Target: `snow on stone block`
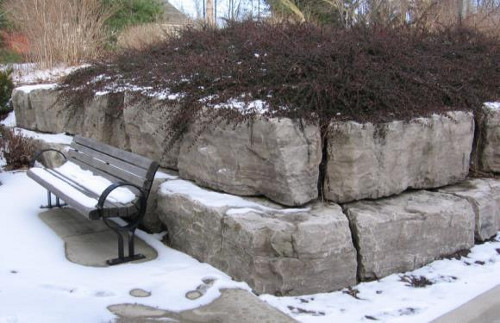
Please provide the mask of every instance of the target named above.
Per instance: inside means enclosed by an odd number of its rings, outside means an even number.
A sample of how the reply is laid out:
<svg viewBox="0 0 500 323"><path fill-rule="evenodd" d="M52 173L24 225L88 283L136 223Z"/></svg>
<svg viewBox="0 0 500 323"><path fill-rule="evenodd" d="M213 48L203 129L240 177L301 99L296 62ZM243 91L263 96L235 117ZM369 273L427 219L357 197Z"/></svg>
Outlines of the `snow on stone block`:
<svg viewBox="0 0 500 323"><path fill-rule="evenodd" d="M344 203L368 198L373 199L398 194L409 188L435 188L455 183L465 179L468 173L470 156L474 134L474 121L471 113L463 112L450 112L443 115L433 115L429 117L412 119L408 122L396 121L375 125L370 123L336 122L330 125L327 141L327 165L324 188L326 198L337 203Z"/></svg>
<svg viewBox="0 0 500 323"><path fill-rule="evenodd" d="M403 194L398 196L374 201L362 201L344 205L358 251L358 277L363 280L378 279L394 273L410 271L426 264L440 257L450 255L460 250L471 248L474 244L474 212L471 205L464 199L449 194L437 193L425 191L417 191Z"/></svg>
<svg viewBox="0 0 500 323"><path fill-rule="evenodd" d="M182 180L170 180L160 186L158 205L160 212L160 220L168 227L171 246L220 269L236 279L245 281L258 293L266 293L288 295L297 295L329 291L353 285L356 281L356 255L347 219L338 205L315 205L311 208L297 209L283 209L276 205L262 199L249 200L234 196L205 190L198 187L190 182Z"/></svg>
<svg viewBox="0 0 500 323"><path fill-rule="evenodd" d="M478 132L479 134L477 144L477 150L479 159L478 162L480 170L488 172L493 172L500 173L500 102L491 102L489 103L485 103L482 108L482 114L479 119L478 124Z"/></svg>
<svg viewBox="0 0 500 323"><path fill-rule="evenodd" d="M78 134L124 149L129 149L128 136L124 131L123 110L124 93L112 93L96 96L90 100L85 101L84 106L78 107L70 106L60 95L60 91L54 86L35 85L16 88L13 92L12 99L18 127L48 133L63 133Z"/></svg>
<svg viewBox="0 0 500 323"><path fill-rule="evenodd" d="M317 185L319 174L319 165L321 161L321 140L319 128L313 125L304 125L303 127L289 119L267 119L255 117L250 125L243 123L236 125L223 123L205 130L198 137L196 127L192 127L187 135L183 139L180 149L178 164L179 173L181 177L192 180L203 186L237 195L248 196L263 195L275 202L290 206L300 206L317 198L318 194Z"/></svg>
<svg viewBox="0 0 500 323"><path fill-rule="evenodd" d="M70 109L64 101L59 98L59 92L54 85L35 85L31 86L20 87L13 90L12 97L12 101L18 126L22 128L49 133L80 133L83 122L82 109Z"/></svg>
<svg viewBox="0 0 500 323"><path fill-rule="evenodd" d="M489 179L471 179L456 185L440 189L439 192L452 194L465 199L471 204L475 214L475 239L478 241L483 241L489 239L497 234L497 231L500 230L500 180L491 178Z"/></svg>

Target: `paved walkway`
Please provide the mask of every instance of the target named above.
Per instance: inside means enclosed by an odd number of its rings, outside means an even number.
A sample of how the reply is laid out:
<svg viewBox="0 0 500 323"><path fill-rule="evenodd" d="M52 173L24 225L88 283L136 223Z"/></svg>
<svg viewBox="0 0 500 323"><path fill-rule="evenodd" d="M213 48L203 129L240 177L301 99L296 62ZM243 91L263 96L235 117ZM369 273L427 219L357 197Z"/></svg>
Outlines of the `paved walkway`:
<svg viewBox="0 0 500 323"><path fill-rule="evenodd" d="M139 304L118 304L107 307L111 312L118 316L117 322L153 322L158 321L195 323L196 322L215 322L226 323L235 322L242 323L265 322L287 323L296 321L270 306L248 291L236 289L221 290L221 296L210 304L191 310L176 313ZM117 244L116 235L100 221L90 221L68 207L61 209L52 209L39 214L40 218L56 233L65 241L66 257L72 262L86 266L102 267L106 266L106 259L117 258ZM147 257L136 262L150 261L157 257L156 251L142 240L136 237L136 250ZM137 290L130 292L141 293L145 291Z"/></svg>
<svg viewBox="0 0 500 323"><path fill-rule="evenodd" d="M500 285L499 285L473 299L460 307L436 319L431 323L500 323Z"/></svg>

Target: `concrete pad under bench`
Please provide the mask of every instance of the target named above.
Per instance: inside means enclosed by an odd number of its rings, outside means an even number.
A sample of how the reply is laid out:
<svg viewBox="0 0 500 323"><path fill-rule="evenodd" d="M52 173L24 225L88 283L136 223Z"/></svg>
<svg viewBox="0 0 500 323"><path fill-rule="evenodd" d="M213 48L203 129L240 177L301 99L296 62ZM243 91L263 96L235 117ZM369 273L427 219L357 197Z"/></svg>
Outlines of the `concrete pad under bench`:
<svg viewBox="0 0 500 323"><path fill-rule="evenodd" d="M258 293L294 295L332 291L356 284L357 261L348 221L341 208L335 204L325 205L318 203L304 209L284 209L263 199L246 199L203 189L188 181L182 180L170 180L160 186L158 205L160 212L160 219L168 229L171 246L218 268L236 279L245 281Z"/></svg>
<svg viewBox="0 0 500 323"><path fill-rule="evenodd" d="M402 194L398 196L374 201L363 201L344 205L351 227L358 252L358 278L362 280L378 279L394 273L410 271L429 263L440 257L450 255L460 250L469 249L474 245L474 212L471 205L464 199L449 194L437 193L425 191L418 191Z"/></svg>
<svg viewBox="0 0 500 323"><path fill-rule="evenodd" d="M117 235L112 231L101 221L90 221L79 214L74 210L70 208L55 208L39 214L40 219L45 223L60 237L64 240L66 256L69 261L85 266L102 267L108 266L106 260L117 257ZM157 251L136 236L135 239L135 248L137 253L143 254L146 258L139 260L133 262L137 263L152 260L157 257Z"/></svg>
<svg viewBox="0 0 500 323"><path fill-rule="evenodd" d="M108 310L119 317L115 322L154 322L158 321L175 322L209 322L230 323L234 322L245 323L263 322L284 323L297 322L283 313L267 304L254 295L247 291L238 289L226 289L221 291L221 296L210 304L197 308L176 313L139 304L118 304L109 306Z"/></svg>
<svg viewBox="0 0 500 323"><path fill-rule="evenodd" d="M500 229L500 179L486 178L484 179L471 179L456 185L440 189L439 192L452 194L465 199L471 204L475 214L475 239L478 241L483 241L495 236Z"/></svg>

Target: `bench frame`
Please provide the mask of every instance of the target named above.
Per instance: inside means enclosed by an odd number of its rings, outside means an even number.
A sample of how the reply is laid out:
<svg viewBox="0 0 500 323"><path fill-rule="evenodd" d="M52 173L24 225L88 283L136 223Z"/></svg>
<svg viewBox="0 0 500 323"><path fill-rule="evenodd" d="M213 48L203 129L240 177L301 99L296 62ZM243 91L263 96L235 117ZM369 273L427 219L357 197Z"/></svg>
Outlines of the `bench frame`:
<svg viewBox="0 0 500 323"><path fill-rule="evenodd" d="M33 156L30 166L34 167L36 162L47 152L55 152L63 157L65 162L72 161L84 169L89 170L94 174L104 177L113 182L98 197L96 207L90 210L82 210L83 206L68 196L66 202L61 191L58 195L55 188L48 182L42 180L29 169L28 176L47 189L47 205L40 208L49 208L69 206L74 208L92 220L102 219L106 226L110 228L118 237L118 258L107 260L107 265L114 265L145 258L143 254L136 254L134 245L135 231L142 221L146 212L147 201L155 174L159 167L157 163L146 158L81 136L75 136L67 155L56 149L45 149L38 152ZM114 208L106 198L116 189L125 186L135 193L136 198L125 211L123 208ZM74 187L83 193L84 188L66 177L55 169L44 167L44 171L56 176L65 183ZM109 218L118 217L126 220L127 224L121 225ZM124 247L124 239L127 235L128 247L128 256L125 256ZM52 195L56 196L56 203L52 204ZM139 170L140 175L134 174L134 170ZM93 198L97 198L97 194L94 194ZM61 199L65 202L61 204Z"/></svg>

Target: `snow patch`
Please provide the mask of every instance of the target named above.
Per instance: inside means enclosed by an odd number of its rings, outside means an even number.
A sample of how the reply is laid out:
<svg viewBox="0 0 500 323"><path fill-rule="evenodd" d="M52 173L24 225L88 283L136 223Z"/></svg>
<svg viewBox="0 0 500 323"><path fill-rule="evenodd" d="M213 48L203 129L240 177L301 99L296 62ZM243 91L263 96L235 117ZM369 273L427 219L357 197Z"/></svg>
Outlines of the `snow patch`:
<svg viewBox="0 0 500 323"><path fill-rule="evenodd" d="M486 102L484 105L488 108L494 110L500 110L500 102Z"/></svg>
<svg viewBox="0 0 500 323"><path fill-rule="evenodd" d="M57 84L53 83L49 84L43 84L27 85L18 87L13 90L15 90L23 92L28 94L29 93L34 90L48 90L55 89L57 86Z"/></svg>
<svg viewBox="0 0 500 323"><path fill-rule="evenodd" d="M48 143L64 144L69 145L73 141L73 137L69 135L63 134L65 133L55 134L45 134L32 131L25 129L19 128L15 128L14 130L24 136L27 137L44 141Z"/></svg>
<svg viewBox="0 0 500 323"><path fill-rule="evenodd" d="M267 207L262 205L237 196L228 194L211 191L202 188L188 181L179 179L165 182L160 187L160 193L164 195L172 195L179 194L187 196L191 199L209 207L222 208L227 208L234 214L241 213L243 210L248 209L257 212L269 212L286 214L287 213L293 213L306 212L310 211L310 208L295 208L283 209Z"/></svg>
<svg viewBox="0 0 500 323"><path fill-rule="evenodd" d="M16 121L15 112L13 111L11 111L5 119L0 122L0 125L11 128L16 126Z"/></svg>

